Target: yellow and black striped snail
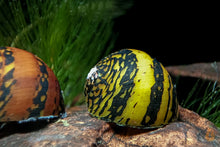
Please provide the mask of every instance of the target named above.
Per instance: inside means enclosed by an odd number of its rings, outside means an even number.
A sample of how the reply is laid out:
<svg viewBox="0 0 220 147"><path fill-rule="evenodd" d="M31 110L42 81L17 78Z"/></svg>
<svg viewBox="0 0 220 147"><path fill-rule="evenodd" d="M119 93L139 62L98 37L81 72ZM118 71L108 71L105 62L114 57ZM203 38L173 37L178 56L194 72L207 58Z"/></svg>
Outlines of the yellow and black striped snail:
<svg viewBox="0 0 220 147"><path fill-rule="evenodd" d="M100 61L92 68L88 74L84 92L85 94L87 104L89 113L94 117L109 122L113 122L120 126L126 126L136 128L145 128L143 129L162 127L170 122L175 121L178 117L178 103L176 95L176 91L169 74L162 64L155 59L153 59L146 53L142 51L134 49L124 49L111 54Z"/></svg>

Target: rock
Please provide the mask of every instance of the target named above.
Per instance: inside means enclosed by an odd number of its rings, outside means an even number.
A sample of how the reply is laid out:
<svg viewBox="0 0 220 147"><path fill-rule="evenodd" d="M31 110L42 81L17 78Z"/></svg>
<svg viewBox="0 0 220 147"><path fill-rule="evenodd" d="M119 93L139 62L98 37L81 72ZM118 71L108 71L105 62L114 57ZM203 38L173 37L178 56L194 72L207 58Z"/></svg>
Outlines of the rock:
<svg viewBox="0 0 220 147"><path fill-rule="evenodd" d="M179 107L180 112L180 116L179 120L168 125L162 128L146 130L147 129L136 129L124 127L121 127L90 117L87 111L86 106L76 106L78 107L73 107L67 110L68 117L53 123L48 124L44 124L41 126L37 126L34 123L26 129L25 125L21 126L17 125L5 126L0 132L0 145L3 146L64 146L107 146L174 146L220 146L220 132L211 122L206 119L201 117L197 114L189 110Z"/></svg>
<svg viewBox="0 0 220 147"><path fill-rule="evenodd" d="M212 146L220 146L220 130L217 129L212 122L200 116L192 111L185 109L179 106L179 111L180 113L178 121L171 123L161 128L155 129L136 129L124 127L120 127L114 124L108 123L91 117L87 111L86 106L76 106L78 107L73 107L67 110L68 117L51 123L45 122L36 122L23 124L11 123L4 126L0 131L0 145L3 146L55 146L84 146L90 146L94 147L97 146L101 147L110 146L150 146ZM190 65L166 67L166 68L172 75L177 76L195 77L214 81L218 80L218 84L220 83L220 79L217 77L220 72L220 62L217 62L214 67L212 63L199 63Z"/></svg>

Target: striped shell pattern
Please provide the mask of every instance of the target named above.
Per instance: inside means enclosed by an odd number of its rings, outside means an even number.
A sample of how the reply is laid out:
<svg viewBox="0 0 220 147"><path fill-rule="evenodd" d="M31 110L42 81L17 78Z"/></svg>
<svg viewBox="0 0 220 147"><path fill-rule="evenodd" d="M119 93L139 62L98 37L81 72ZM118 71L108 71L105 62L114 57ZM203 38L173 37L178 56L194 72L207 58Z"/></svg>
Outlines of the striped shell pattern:
<svg viewBox="0 0 220 147"><path fill-rule="evenodd" d="M153 59L146 53L142 51L134 49L125 49L111 54L104 58L93 67L88 74L84 92L85 94L87 104L89 113L94 117L109 122L113 122L121 126L127 126L137 128L151 128L160 127L176 120L178 116L178 104L175 87L174 87L170 76L162 64L155 59Z"/></svg>
<svg viewBox="0 0 220 147"><path fill-rule="evenodd" d="M7 122L16 121L21 122L34 120L39 119L44 119L57 118L63 116L65 113L64 105L58 81L53 72L41 59L26 51L20 49L9 47L1 47L0 50L0 122Z"/></svg>

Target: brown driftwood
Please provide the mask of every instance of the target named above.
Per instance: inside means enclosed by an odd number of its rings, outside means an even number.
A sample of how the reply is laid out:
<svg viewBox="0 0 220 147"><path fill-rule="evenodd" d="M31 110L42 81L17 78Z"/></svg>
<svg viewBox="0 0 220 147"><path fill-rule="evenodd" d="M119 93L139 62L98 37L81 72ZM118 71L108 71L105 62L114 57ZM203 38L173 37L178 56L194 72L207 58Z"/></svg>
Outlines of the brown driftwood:
<svg viewBox="0 0 220 147"><path fill-rule="evenodd" d="M217 81L219 85L220 83L220 62L216 62L216 64L214 63L198 63L187 65L176 66L172 66L166 67L166 68L171 75L178 76L192 77L199 78L212 81Z"/></svg>
<svg viewBox="0 0 220 147"><path fill-rule="evenodd" d="M78 107L74 107L68 110L68 117L53 123L51 123L45 126L36 126L32 123L27 130L24 126L20 127L15 125L10 126L6 126L0 133L0 145L3 146L69 146L139 146L220 146L220 132L211 122L195 113L186 109L180 107L180 120L176 122L170 124L162 128L147 130L135 129L117 126L113 124L106 123L100 120L95 119L90 117L85 106Z"/></svg>

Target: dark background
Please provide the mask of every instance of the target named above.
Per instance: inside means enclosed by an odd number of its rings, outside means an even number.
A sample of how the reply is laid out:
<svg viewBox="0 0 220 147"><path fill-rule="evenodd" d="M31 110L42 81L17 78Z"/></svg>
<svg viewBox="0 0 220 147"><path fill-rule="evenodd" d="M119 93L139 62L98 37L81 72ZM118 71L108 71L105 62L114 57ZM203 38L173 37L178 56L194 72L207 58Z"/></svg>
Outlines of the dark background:
<svg viewBox="0 0 220 147"><path fill-rule="evenodd" d="M166 66L171 65L187 64L199 62L210 62L219 61L219 29L219 18L217 4L213 3L162 3L154 4L143 1L135 0L131 8L129 8L125 14L115 19L114 32L118 34L114 51L126 48L133 48L143 50L158 60Z"/></svg>

